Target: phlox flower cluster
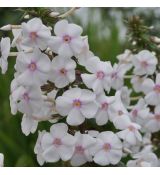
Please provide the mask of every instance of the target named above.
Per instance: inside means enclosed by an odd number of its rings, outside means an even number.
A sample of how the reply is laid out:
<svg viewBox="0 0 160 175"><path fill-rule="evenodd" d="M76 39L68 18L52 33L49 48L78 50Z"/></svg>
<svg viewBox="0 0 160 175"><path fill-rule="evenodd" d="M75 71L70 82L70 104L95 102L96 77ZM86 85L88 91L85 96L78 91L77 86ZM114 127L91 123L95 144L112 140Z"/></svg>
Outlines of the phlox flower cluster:
<svg viewBox="0 0 160 175"><path fill-rule="evenodd" d="M152 134L160 130L160 75L157 71L158 60L152 52L147 50L143 50L134 55L129 49L117 56L117 63L111 64L110 60L104 62L90 51L88 40L88 36L82 36L83 28L75 24L70 23L66 20L61 20L54 24L53 29L43 24L40 18L34 18L22 23L20 29L12 29L13 39L10 44L10 38L2 38L0 44L0 65L3 74L6 73L10 56L10 51L13 47L17 49L17 55L14 70L15 68L14 78L11 83L10 92L10 100L11 112L14 116L17 112L23 113L21 125L22 131L27 137L30 133L34 133L38 130L38 122L49 122L51 126L49 130L39 131L38 137L34 151L37 157L37 161L42 166L45 162L53 163L61 160L72 166L79 166L84 165L88 162L103 166L116 165L124 164L124 166L159 166L159 159L155 153L151 138ZM127 87L126 80L130 75L130 86ZM135 94L141 95L136 101L133 101ZM130 157L129 161L125 163L126 157ZM132 71L132 75L127 74ZM1 155L0 162L3 158Z"/></svg>

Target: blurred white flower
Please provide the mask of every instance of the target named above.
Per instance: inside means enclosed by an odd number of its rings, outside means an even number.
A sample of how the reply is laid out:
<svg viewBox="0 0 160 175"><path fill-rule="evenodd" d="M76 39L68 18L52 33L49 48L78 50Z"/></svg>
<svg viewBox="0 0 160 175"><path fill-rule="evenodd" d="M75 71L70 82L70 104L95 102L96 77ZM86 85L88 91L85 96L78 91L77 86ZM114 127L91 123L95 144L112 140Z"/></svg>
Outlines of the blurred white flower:
<svg viewBox="0 0 160 175"><path fill-rule="evenodd" d="M131 51L129 50L125 50L124 53L121 54L117 56L117 58L119 62L120 65L124 65L126 70L130 70L131 69L133 65L132 62L133 56Z"/></svg>
<svg viewBox="0 0 160 175"><path fill-rule="evenodd" d="M121 100L125 107L128 107L130 104L130 95L132 91L130 88L129 90L127 86L123 86L120 90L120 94Z"/></svg>
<svg viewBox="0 0 160 175"><path fill-rule="evenodd" d="M146 94L145 99L147 104L152 105L156 105L160 104L160 74L157 74L156 76L156 80L154 84L153 80L148 78L144 80L143 85L142 83L143 88L143 92Z"/></svg>
<svg viewBox="0 0 160 175"><path fill-rule="evenodd" d="M27 46L23 44L22 43L22 29L13 29L12 31L14 38L12 41L11 46L11 47L15 48L13 47L16 47L18 51L24 51L22 50L27 51L28 51L32 49L32 46Z"/></svg>
<svg viewBox="0 0 160 175"><path fill-rule="evenodd" d="M146 123L145 128L150 132L156 132L160 130L160 105L156 106L154 110L154 114L150 115L150 117L148 121L146 121Z"/></svg>
<svg viewBox="0 0 160 175"><path fill-rule="evenodd" d="M10 51L10 38L6 37L7 38L2 38L0 42L0 65L2 72L2 74L5 74L8 68L8 59L7 61Z"/></svg>
<svg viewBox="0 0 160 175"><path fill-rule="evenodd" d="M157 59L150 51L146 50L143 50L138 53L139 54L134 55L133 59L132 59L134 67L134 74L137 75L143 75L147 74L148 75L152 75L154 72L156 68L157 63Z"/></svg>
<svg viewBox="0 0 160 175"><path fill-rule="evenodd" d="M86 64L89 58L93 57L95 55L89 50L88 37L86 37L83 39L84 45L80 53L76 55L77 59L78 59L78 63L83 66L86 66Z"/></svg>
<svg viewBox="0 0 160 175"><path fill-rule="evenodd" d="M117 133L118 136L122 139L126 141L130 144L132 145L136 145L137 143L142 141L142 137L140 133L139 132L139 131L141 127L141 126L135 123L128 123L128 127L127 125L125 130L124 128L124 130Z"/></svg>
<svg viewBox="0 0 160 175"><path fill-rule="evenodd" d="M65 87L66 86L70 83L72 83L75 79L75 73L76 63L72 60L69 58L64 57L60 56L56 56L52 61L51 69L50 74L50 78L48 79L52 82L54 82L56 87L61 88Z"/></svg>
<svg viewBox="0 0 160 175"><path fill-rule="evenodd" d="M136 160L130 160L127 162L127 166L130 167L157 167L158 165L158 159L156 155L149 149L144 148L142 151L134 155L133 154L133 158Z"/></svg>
<svg viewBox="0 0 160 175"><path fill-rule="evenodd" d="M59 114L63 116L67 116L67 123L70 125L79 125L83 123L86 117L87 118L89 119L94 117L98 109L98 107L95 101L96 99L96 95L92 92L89 90L77 88L73 88L64 92L62 96L59 96L56 100L56 108Z"/></svg>
<svg viewBox="0 0 160 175"><path fill-rule="evenodd" d="M44 135L46 132L44 129L43 131L39 131L37 141L34 148L34 152L37 156L37 160L38 162L41 166L45 163L45 159L43 157L43 151L44 151L42 147L42 139Z"/></svg>
<svg viewBox="0 0 160 175"><path fill-rule="evenodd" d="M146 78L145 77L137 76L136 75L131 78L131 83L134 90L134 91L138 93L138 92L142 92L143 90L143 86L142 85L144 81Z"/></svg>
<svg viewBox="0 0 160 175"><path fill-rule="evenodd" d="M4 165L4 156L1 152L0 154L0 167L3 167Z"/></svg>

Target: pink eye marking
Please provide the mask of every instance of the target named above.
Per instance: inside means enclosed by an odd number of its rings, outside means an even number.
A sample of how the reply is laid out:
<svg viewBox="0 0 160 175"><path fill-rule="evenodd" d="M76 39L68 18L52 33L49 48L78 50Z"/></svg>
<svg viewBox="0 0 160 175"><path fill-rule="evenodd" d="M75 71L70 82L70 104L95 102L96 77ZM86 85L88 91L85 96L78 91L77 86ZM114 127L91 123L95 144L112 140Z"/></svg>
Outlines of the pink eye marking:
<svg viewBox="0 0 160 175"><path fill-rule="evenodd" d="M65 68L61 68L63 69L59 69L61 70L59 71L61 75L66 75L67 74L67 70Z"/></svg>
<svg viewBox="0 0 160 175"><path fill-rule="evenodd" d="M84 154L84 150L85 151L83 147L80 145L79 145L75 147L75 153L80 154Z"/></svg>
<svg viewBox="0 0 160 175"><path fill-rule="evenodd" d="M124 114L123 111L119 110L118 113L119 117L120 116Z"/></svg>
<svg viewBox="0 0 160 175"><path fill-rule="evenodd" d="M127 128L131 131L135 131L137 129L133 126L131 125Z"/></svg>
<svg viewBox="0 0 160 175"><path fill-rule="evenodd" d="M33 62L29 64L28 67L31 71L35 71L37 67L36 65L37 64Z"/></svg>
<svg viewBox="0 0 160 175"><path fill-rule="evenodd" d="M29 36L31 39L31 40L35 41L37 37L38 37L37 32L31 32L29 35Z"/></svg>
<svg viewBox="0 0 160 175"><path fill-rule="evenodd" d="M160 114L156 114L155 117L156 120L160 121Z"/></svg>
<svg viewBox="0 0 160 175"><path fill-rule="evenodd" d="M142 67L145 68L148 66L148 65L147 61L142 61L141 64Z"/></svg>
<svg viewBox="0 0 160 175"><path fill-rule="evenodd" d="M24 93L23 95L23 99L27 102L31 99L30 98L28 94L29 93Z"/></svg>
<svg viewBox="0 0 160 175"><path fill-rule="evenodd" d="M80 100L79 99L75 99L74 101L73 99L73 106L77 108L80 108L82 104Z"/></svg>
<svg viewBox="0 0 160 175"><path fill-rule="evenodd" d="M156 93L160 93L160 85L158 84L154 86L154 90Z"/></svg>
<svg viewBox="0 0 160 175"><path fill-rule="evenodd" d="M136 117L138 114L138 110L134 109L132 112L133 117Z"/></svg>
<svg viewBox="0 0 160 175"><path fill-rule="evenodd" d="M72 38L68 35L64 35L66 36L63 36L63 41L67 43L70 43Z"/></svg>
<svg viewBox="0 0 160 175"><path fill-rule="evenodd" d="M103 146L103 149L107 152L111 150L111 145L109 143L105 143Z"/></svg>
<svg viewBox="0 0 160 175"><path fill-rule="evenodd" d="M107 102L105 102L101 104L101 109L103 110L107 110L109 105Z"/></svg>
<svg viewBox="0 0 160 175"><path fill-rule="evenodd" d="M62 145L61 139L57 138L55 138L53 142L53 144L57 147L61 145Z"/></svg>
<svg viewBox="0 0 160 175"><path fill-rule="evenodd" d="M101 80L105 77L105 75L103 71L98 71L97 74L97 78Z"/></svg>

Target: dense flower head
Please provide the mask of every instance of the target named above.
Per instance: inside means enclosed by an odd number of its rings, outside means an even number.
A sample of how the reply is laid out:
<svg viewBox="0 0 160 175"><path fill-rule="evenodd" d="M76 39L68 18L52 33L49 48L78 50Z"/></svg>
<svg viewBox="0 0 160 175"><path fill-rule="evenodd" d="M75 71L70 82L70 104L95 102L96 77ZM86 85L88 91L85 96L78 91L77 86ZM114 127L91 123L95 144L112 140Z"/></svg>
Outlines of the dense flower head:
<svg viewBox="0 0 160 175"><path fill-rule="evenodd" d="M16 56L14 78L11 83L9 100L12 114L22 113L22 118L21 125L22 131L27 137L30 133L34 133L39 129L38 122L49 122L46 126L50 125L50 132L46 128L42 131L38 131L38 136L34 151L37 157L37 161L41 166L46 163L54 163L60 161L64 161L71 166L83 166L90 162L102 166L118 165L123 164L123 158L127 158L126 166L158 166L158 158L154 150L158 149L155 145L153 150L153 144L152 133L160 131L160 74L157 70L158 63L157 56L150 51L146 50L137 51L125 50L124 53L118 55L116 62L111 64L110 60L103 61L90 50L88 36L82 36L83 29L78 25L71 23L64 19L55 23L53 27L54 35L49 26L43 24L41 18L33 18L27 22L23 22L18 29L12 29L13 38L10 49L10 38L2 38L0 42L0 65L3 74L7 71L8 65L7 57ZM0 166L3 166L4 155L0 153ZM17 49L17 52L10 52L11 48Z"/></svg>

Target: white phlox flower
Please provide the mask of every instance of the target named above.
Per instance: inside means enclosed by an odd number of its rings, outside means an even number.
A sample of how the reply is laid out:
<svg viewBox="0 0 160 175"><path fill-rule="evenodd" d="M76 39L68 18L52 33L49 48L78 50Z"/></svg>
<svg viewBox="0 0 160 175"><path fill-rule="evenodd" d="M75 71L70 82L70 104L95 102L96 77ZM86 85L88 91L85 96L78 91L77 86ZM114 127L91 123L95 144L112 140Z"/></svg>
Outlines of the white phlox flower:
<svg viewBox="0 0 160 175"><path fill-rule="evenodd" d="M23 22L22 25L22 44L30 47L37 47L41 49L42 50L46 49L48 45L48 40L50 39L51 35L50 29L43 24L40 18L34 18L30 20L27 23Z"/></svg>
<svg viewBox="0 0 160 175"><path fill-rule="evenodd" d="M147 106L147 104L146 104L144 99L142 98L140 99L139 99L137 103L132 109L130 112L130 117L132 121L142 126L144 126L148 119L150 115L150 110Z"/></svg>
<svg viewBox="0 0 160 175"><path fill-rule="evenodd" d="M65 161L69 160L72 156L74 151L75 137L69 134L68 133L68 127L66 124L62 123L57 123L59 124L54 124L50 129L50 133L47 132L43 134L43 136L41 142L41 146L43 150L43 154L42 155L45 161L48 162L56 162L60 160L61 158L64 162Z"/></svg>
<svg viewBox="0 0 160 175"><path fill-rule="evenodd" d="M21 112L29 115L33 115L33 114L38 112L42 106L43 105L43 101L40 89L36 87L32 86L28 87L19 86L17 89L12 92L11 96L12 102L17 105L17 110Z"/></svg>
<svg viewBox="0 0 160 175"><path fill-rule="evenodd" d="M160 102L160 75L159 72L156 76L156 79L154 84L153 80L148 78L146 79L145 80L142 85L143 87L143 92L146 94L145 99L146 103L150 105L158 105Z"/></svg>
<svg viewBox="0 0 160 175"><path fill-rule="evenodd" d="M142 87L144 80L147 78L143 76L144 77L140 76L136 76L136 75L132 77L131 80L132 88L133 86L134 91L138 93L138 92L142 92L143 90L143 85Z"/></svg>
<svg viewBox="0 0 160 175"><path fill-rule="evenodd" d="M115 99L113 96L106 96L105 94L101 94L99 95L98 95L96 100L99 105L98 111L97 112L95 116L96 121L97 125L103 125L107 123L109 118L109 114L108 112L110 109L110 107L113 103Z"/></svg>
<svg viewBox="0 0 160 175"><path fill-rule="evenodd" d="M146 50L143 50L138 53L139 54L134 55L133 59L132 59L134 67L134 74L137 75L143 75L147 74L148 75L152 75L155 71L157 63L157 59L150 51Z"/></svg>
<svg viewBox="0 0 160 175"><path fill-rule="evenodd" d="M36 86L43 85L49 78L49 74L51 67L51 62L47 55L41 53L39 49L36 49L32 52L34 53L28 53L20 52L17 58L15 68L20 74L17 78L18 83L29 86L32 85L38 85Z"/></svg>
<svg viewBox="0 0 160 175"><path fill-rule="evenodd" d="M59 88L62 88L66 86L70 83L72 83L75 79L75 71L76 65L75 61L74 61L69 58L64 57L60 56L56 56L52 61L51 71L50 72L50 76L49 80L52 82L54 82L55 86Z"/></svg>
<svg viewBox="0 0 160 175"><path fill-rule="evenodd" d="M92 91L85 89L75 88L71 88L63 93L63 95L58 97L56 100L56 109L60 115L64 116L68 116L66 120L69 125L79 125L83 123L85 119L85 118L89 119L94 117L98 109L98 106L95 100L96 100L96 96Z"/></svg>
<svg viewBox="0 0 160 175"><path fill-rule="evenodd" d="M33 120L35 119L31 116L26 114L24 114L22 118L21 126L23 134L24 133L27 137L30 133L34 133L36 130L38 126L38 121L37 120Z"/></svg>
<svg viewBox="0 0 160 175"><path fill-rule="evenodd" d="M133 158L136 160L131 160L127 162L127 166L130 167L157 167L158 165L158 159L156 155L152 152L153 151L149 149L151 148L148 149L148 147L146 148L145 148L140 152L134 155L133 154Z"/></svg>
<svg viewBox="0 0 160 175"><path fill-rule="evenodd" d="M101 60L97 57L92 57L87 61L86 66L87 71L88 71L92 74L81 74L82 79L84 83L87 87L93 89L98 95L98 93L102 93L105 89L108 93L110 91L111 85L111 77L110 75L112 71L112 67L110 62L109 61L107 62L99 61Z"/></svg>
<svg viewBox="0 0 160 175"><path fill-rule="evenodd" d="M80 53L76 55L78 56L76 56L78 60L78 62L79 64L83 66L86 66L87 60L95 55L89 50L88 37L86 37L83 39L84 45Z"/></svg>
<svg viewBox="0 0 160 175"><path fill-rule="evenodd" d="M121 88L122 88L122 87L124 83L124 74L125 74L127 70L125 66L126 65L121 64L119 65L115 63L113 66L113 69L110 76L111 76L111 85L113 89L118 90Z"/></svg>
<svg viewBox="0 0 160 175"><path fill-rule="evenodd" d="M82 38L81 35L83 31L81 27L75 24L69 24L67 20L62 20L58 22L57 22L54 27L54 32L56 36L54 36L50 39L49 43L49 47L50 47L52 51L62 56L70 57L75 56L78 54L80 54L81 51L84 46L84 43Z"/></svg>
<svg viewBox="0 0 160 175"><path fill-rule="evenodd" d="M159 105L157 106L156 106L154 110L154 114L150 115L149 119L146 123L145 127L148 131L153 133L159 131L160 129L160 105Z"/></svg>
<svg viewBox="0 0 160 175"><path fill-rule="evenodd" d="M118 136L122 139L127 142L131 145L135 145L139 142L142 142L142 137L139 131L141 127L141 126L135 123L128 123L128 124L124 130L117 133Z"/></svg>
<svg viewBox="0 0 160 175"><path fill-rule="evenodd" d="M130 70L132 67L133 66L132 61L133 55L131 51L129 50L125 50L124 53L121 54L117 56L117 58L119 62L119 64L125 65L125 69L128 70Z"/></svg>
<svg viewBox="0 0 160 175"><path fill-rule="evenodd" d="M91 147L93 147L94 146L96 142L95 138L92 137L88 134L82 134L79 132L78 131L75 135L76 142L75 145L74 149L74 153L72 157L70 162L72 166L80 166L86 163L86 162L90 162L93 161L92 156L90 152Z"/></svg>
<svg viewBox="0 0 160 175"><path fill-rule="evenodd" d="M23 38L22 37L22 29L13 29L12 32L14 39L12 40L11 47L14 47L12 48L16 47L18 51L30 51L32 48L32 46L27 46L23 44L22 43Z"/></svg>
<svg viewBox="0 0 160 175"><path fill-rule="evenodd" d="M37 156L37 160L38 162L41 166L45 163L45 159L43 157L43 151L44 151L42 147L42 139L44 135L46 132L44 129L43 131L39 131L37 141L34 148L34 152Z"/></svg>
<svg viewBox="0 0 160 175"><path fill-rule="evenodd" d="M93 147L91 151L94 156L93 161L98 164L103 166L111 164L115 165L116 164L121 160L122 156L122 144L120 140L117 136L117 135L110 131L106 131L101 133L97 136L97 142L95 146Z"/></svg>
<svg viewBox="0 0 160 175"><path fill-rule="evenodd" d="M130 120L128 111L126 109L121 100L121 95L120 91L117 91L115 98L115 99L114 103L110 106L109 114L109 118L111 122L113 122L114 125L116 129L125 129L126 125L129 123L130 123L131 120Z"/></svg>

